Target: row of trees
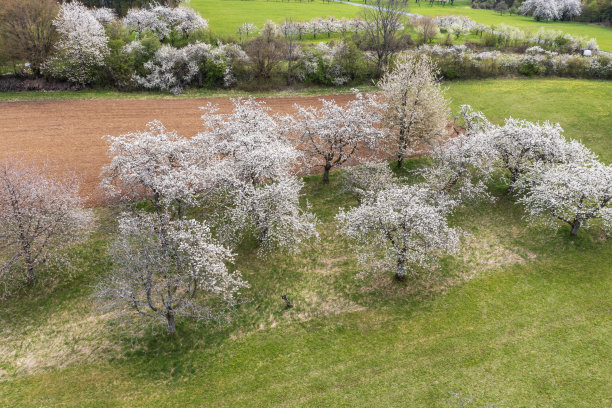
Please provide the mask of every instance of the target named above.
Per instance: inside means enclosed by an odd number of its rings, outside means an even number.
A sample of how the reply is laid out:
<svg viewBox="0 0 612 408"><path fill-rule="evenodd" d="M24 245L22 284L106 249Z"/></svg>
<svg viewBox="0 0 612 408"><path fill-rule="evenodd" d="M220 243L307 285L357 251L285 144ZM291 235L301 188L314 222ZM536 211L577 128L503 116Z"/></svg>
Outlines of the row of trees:
<svg viewBox="0 0 612 408"><path fill-rule="evenodd" d="M287 21L280 25L279 29L285 37L297 35L297 39L300 40L307 34L311 35L315 40L319 34L326 34L329 39L332 34L339 33L345 36L349 33L363 31L368 23L364 20L360 18L346 19L348 18L337 19L334 17L329 17L325 18L315 18L308 21ZM243 23L237 30L241 40L243 35L247 38L251 35L256 34L259 30L257 26L251 23Z"/></svg>
<svg viewBox="0 0 612 408"><path fill-rule="evenodd" d="M243 44L223 44L206 31L207 21L192 9L183 5L173 8L156 4L140 9L132 9L120 20L111 8L89 9L78 1L58 5L55 0L26 0L25 4L11 0L0 10L0 27L5 58L28 61L35 75L43 74L83 86L93 82L105 85L112 84L122 88L142 86L179 92L183 86L196 81L201 85L231 85L239 77L244 80L246 76L268 80L271 72L286 61L288 65L287 82L310 80L321 81L328 84L342 84L370 68L364 66L368 57L362 50L375 52L377 73L381 74L384 66L388 65L390 56L410 44L410 38L401 36L404 2L380 0L375 7L364 12L364 19L338 20L334 18L316 19L306 22L287 21L279 26L269 21L262 28L259 36ZM358 38L351 47L339 46L335 50L341 52L318 51L315 46L305 49L297 43L306 32L315 36L324 32L329 36L333 33L358 33ZM238 31L247 36L257 30L253 24L243 24ZM332 60L351 58L341 65ZM155 79L170 77L167 84Z"/></svg>
<svg viewBox="0 0 612 408"><path fill-rule="evenodd" d="M559 126L546 122L541 124L509 119L501 127L490 124L482 113L472 111L470 107L464 106L461 113L466 129L466 133L436 145L431 153L431 164L419 170L423 182L411 185L392 177L387 166L369 165L368 171L351 171L359 176L358 192L361 196L360 205L347 211L341 210L337 218L343 232L355 242L359 260L367 270L394 270L398 280L431 267L442 254L454 254L459 250L461 231L448 225L448 217L456 207L478 199L492 199L487 190L487 183L496 177L506 178L510 189L525 208L527 221L558 227L561 222L569 225L571 235L576 236L580 228L587 227L593 219L600 219L605 230L612 231L612 166L601 163L591 151L577 141L566 141Z"/></svg>
<svg viewBox="0 0 612 408"><path fill-rule="evenodd" d="M580 15L582 11L582 5L581 0L524 0L519 9L521 13L533 16L537 21L544 20L569 20L574 17Z"/></svg>
<svg viewBox="0 0 612 408"><path fill-rule="evenodd" d="M213 105L204 106L204 131L192 138L183 138L154 121L145 131L107 137L111 162L103 171L102 189L127 204L118 221L117 233L108 248L113 270L96 287L97 297L108 306L165 321L169 333L174 333L176 316L216 320L239 301L239 292L248 285L232 265L235 248L250 236L259 243L260 254L278 250L293 253L318 236L316 217L299 203L302 185L297 172L307 166L322 166L326 181L332 168L369 160L343 174L349 188L359 196L359 206L338 212L339 229L355 243L359 261L369 270L393 270L399 280L435 265L439 256L459 251L462 232L447 221L455 208L479 199L492 199L487 190L488 181L502 177L525 208L529 219L556 226L560 220L569 224L573 235L599 217L606 228L612 228L612 167L602 163L580 142L564 140L560 126L508 119L503 125L492 125L483 114L463 106L460 113L465 133L448 139L449 108L432 63L427 57L409 53L381 81L381 95L357 95L343 107L326 100L318 107L296 107L296 115L272 115L264 104L251 99L236 99L232 113L221 115ZM74 179L59 183L43 177L41 172L14 163L5 165L0 177L0 232L3 282L25 275L27 282L34 283L36 267L91 230L92 218L77 195L78 185ZM393 175L386 162L371 162L389 152L401 163L407 154L429 152L431 163L418 171L423 181L413 185Z"/></svg>

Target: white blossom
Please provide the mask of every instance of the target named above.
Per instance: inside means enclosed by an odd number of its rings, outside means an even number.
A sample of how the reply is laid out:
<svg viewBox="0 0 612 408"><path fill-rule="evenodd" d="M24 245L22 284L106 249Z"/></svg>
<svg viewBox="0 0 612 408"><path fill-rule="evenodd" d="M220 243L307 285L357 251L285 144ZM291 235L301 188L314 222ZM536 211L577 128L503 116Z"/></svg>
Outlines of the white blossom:
<svg viewBox="0 0 612 408"><path fill-rule="evenodd" d="M200 69L200 64L206 59L213 57L212 46L205 43L197 42L181 48L175 48L169 45L163 45L155 54L151 60L145 63L144 68L149 71L146 77L135 76L134 79L141 85L150 89L156 89L167 90L175 94L179 94L191 83L198 73Z"/></svg>
<svg viewBox="0 0 612 408"><path fill-rule="evenodd" d="M407 274L416 275L419 268L427 268L435 265L437 257L446 253L454 253L458 250L460 233L455 229L448 226L447 217L455 203L443 195L436 194L426 186L420 185L407 186L397 185L381 191L370 199L365 200L357 207L347 211L341 210L337 217L342 232L357 243L360 264L367 268L396 270L395 275L398 279L404 279Z"/></svg>
<svg viewBox="0 0 612 408"><path fill-rule="evenodd" d="M166 213L151 213L141 212L136 214L124 213L119 220L118 235L109 247L114 270L97 287L97 296L111 308L132 310L142 316L166 321L168 334L176 333L175 316L182 316L199 319L219 319L226 309L236 304L236 298L240 289L248 286L238 271L230 272L227 264L233 262L234 257L232 253L213 239L210 229L205 223L194 220L171 220Z"/></svg>
<svg viewBox="0 0 612 408"><path fill-rule="evenodd" d="M247 39L249 36L249 34L254 34L258 29L254 24L248 23L244 23L238 28L238 32L241 37L243 33L244 34L245 34Z"/></svg>
<svg viewBox="0 0 612 408"><path fill-rule="evenodd" d="M515 183L521 174L525 172L528 168L538 162L549 163L561 163L571 161L583 162L589 159L591 153L575 144L568 144L562 134L562 129L559 124L553 124L549 122L537 123L509 118L503 126L494 127L489 133L490 140L493 147L497 152L502 167L510 173L510 188L513 189Z"/></svg>
<svg viewBox="0 0 612 408"><path fill-rule="evenodd" d="M174 132L170 132L158 121L150 122L145 131L125 134L118 136L106 136L109 146L110 164L104 168L101 187L111 195L126 200L144 197L152 198L156 206L167 206L178 202L192 204L196 194L210 187L214 182L214 161L212 157L203 155L205 152L196 151L190 140L179 136Z"/></svg>
<svg viewBox="0 0 612 408"><path fill-rule="evenodd" d="M537 19L553 20L566 19L575 16L580 15L582 11L582 5L580 0L525 0L521 5L519 11L523 14L530 14Z"/></svg>
<svg viewBox="0 0 612 408"><path fill-rule="evenodd" d="M431 153L432 164L424 168L421 173L427 183L433 190L456 195L462 199L492 198L487 193L486 182L491 178L491 174L495 171L495 161L497 154L485 133L467 133L449 139L441 145L434 147Z"/></svg>
<svg viewBox="0 0 612 408"><path fill-rule="evenodd" d="M114 10L106 7L99 8L94 8L90 10L95 19L101 23L102 25L106 25L111 23L116 20L117 16Z"/></svg>
<svg viewBox="0 0 612 408"><path fill-rule="evenodd" d="M154 33L162 40L169 38L172 34L176 34L180 36L185 36L195 31L206 29L209 23L203 18L196 11L189 7L183 5L173 8L153 3L152 7L140 9L130 9L123 20L123 24L128 28L137 32L140 36L145 31L149 31Z"/></svg>
<svg viewBox="0 0 612 408"><path fill-rule="evenodd" d="M357 195L360 200L366 197L379 192L390 187L398 182L387 162L368 161L363 164L346 168L342 173L341 177L343 182L343 191L349 191Z"/></svg>
<svg viewBox="0 0 612 408"><path fill-rule="evenodd" d="M200 132L194 139L201 152L208 151L226 161L228 170L240 182L248 183L256 185L271 180L276 180L291 173L296 167L301 156L300 152L292 145L286 136L290 129L269 113L269 108L262 102L257 102L254 98L242 99L232 99L234 110L228 114L220 114L216 106L208 105L202 109L205 113L202 117L206 131Z"/></svg>
<svg viewBox="0 0 612 408"><path fill-rule="evenodd" d="M316 228L317 221L315 216L310 212L302 210L299 202L300 192L304 183L293 176L284 176L279 179L271 182L258 185L243 183L231 193L233 197L233 203L222 223L223 232L228 235L229 239L239 239L242 233L251 231L259 241L261 251L270 251L274 249L282 249L291 252L297 252L302 244L311 239L318 239L318 234Z"/></svg>
<svg viewBox="0 0 612 408"><path fill-rule="evenodd" d="M300 208L299 193L303 185L293 173L299 168L301 154L290 142L286 136L290 130L286 119L273 117L264 103L250 99L233 99L234 109L230 114L219 114L215 106L207 105L203 116L205 131L198 134L193 141L198 150L219 159L221 164L217 169L218 177L223 178L225 197L230 200L218 218L219 230L225 240L236 243L248 232L254 233L260 243L262 252L277 248L296 252L299 246L308 239L317 237L315 216Z"/></svg>
<svg viewBox="0 0 612 408"><path fill-rule="evenodd" d="M446 98L438 77L439 71L429 56L411 53L398 56L395 68L385 74L378 84L382 91L384 103L384 116L383 123L397 139L397 151L398 167L402 166L403 159L412 151L417 151L429 145L434 141L446 136L450 113L449 102Z"/></svg>
<svg viewBox="0 0 612 408"><path fill-rule="evenodd" d="M461 124L464 129L466 134L473 135L490 131L493 127L483 112L479 111L474 111L470 105L461 105L460 107L459 114L457 118L461 120Z"/></svg>
<svg viewBox="0 0 612 408"><path fill-rule="evenodd" d="M330 168L342 165L355 156L360 147L373 147L382 139L384 132L375 126L380 119L378 105L374 96L355 92L355 99L350 101L344 106L340 106L332 100L321 100L322 106L318 108L295 105L297 109L293 126L299 137L301 143L300 147L311 157L320 162L324 169L324 181L328 181Z"/></svg>
<svg viewBox="0 0 612 408"><path fill-rule="evenodd" d="M519 180L517 184L522 195L519 200L525 207L528 214L528 218L540 221L552 226L558 226L560 221L571 225L571 235L577 235L579 228L589 226L588 222L593 219L602 219L604 227L612 231L612 166L603 164L595 159L587 163L573 161L556 165L550 165L543 163L539 163L531 167Z"/></svg>
<svg viewBox="0 0 612 408"><path fill-rule="evenodd" d="M53 23L60 36L59 40L56 45L56 53L46 64L48 70L54 75L66 77L69 81L84 85L92 80L98 68L104 65L105 57L110 53L107 44L108 40L103 26L85 6L79 2L62 3L59 14Z"/></svg>
<svg viewBox="0 0 612 408"><path fill-rule="evenodd" d="M60 180L48 177L46 169L24 163L15 159L8 159L0 164L0 285L10 285L26 280L30 285L35 283L37 270L40 265L53 259L65 261L61 253L62 249L85 238L92 229L94 222L92 211L84 209L84 200L79 195L79 179L75 176Z"/></svg>

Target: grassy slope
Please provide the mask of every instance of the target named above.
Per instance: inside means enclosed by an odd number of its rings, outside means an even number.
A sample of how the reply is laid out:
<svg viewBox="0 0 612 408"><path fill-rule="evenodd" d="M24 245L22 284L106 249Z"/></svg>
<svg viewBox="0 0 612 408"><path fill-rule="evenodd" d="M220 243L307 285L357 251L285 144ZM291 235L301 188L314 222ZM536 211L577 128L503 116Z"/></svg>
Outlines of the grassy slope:
<svg viewBox="0 0 612 408"><path fill-rule="evenodd" d="M234 326L223 328L199 328L181 322L177 340L147 331L141 338L127 339L116 333L105 333L106 323L88 301L89 286L108 267L102 262L95 263L105 234L82 250L86 271L52 293L2 303L0 310L0 339L7 342L1 352L0 369L12 374L18 362L23 372L29 363L34 373L0 383L0 406L306 406L462 406L459 400L473 397L474 406L609 406L612 365L612 323L609 312L612 307L612 245L593 230L569 240L567 228L557 232L529 227L521 220L522 210L497 188L498 202L462 211L454 220L474 236L461 257L445 259L439 277L397 286L385 278L354 280L357 267L345 243L334 234L333 216L338 206L354 205L354 197L338 195L336 182L324 188L317 177L307 180L306 193L321 221L322 243L297 257L277 256L258 260L249 246L241 247L238 265L253 286L246 294L252 301L236 313ZM471 103L497 120L507 115L542 117L555 110L537 112L551 96L545 82L535 80L516 90L518 81L453 83L450 92L456 104ZM609 160L609 112L597 109L609 88L603 94L575 99L568 93L555 108L565 118L577 117L576 106L581 104L594 121L588 142ZM73 359L69 367L48 371L35 367L36 357L53 364ZM283 312L280 294L287 292L297 307ZM572 89L579 81L557 81L556 89ZM578 134L583 125L574 120L567 133ZM508 103L510 98L535 104L531 107ZM96 350L98 343L110 345ZM525 98L529 89L533 99Z"/></svg>

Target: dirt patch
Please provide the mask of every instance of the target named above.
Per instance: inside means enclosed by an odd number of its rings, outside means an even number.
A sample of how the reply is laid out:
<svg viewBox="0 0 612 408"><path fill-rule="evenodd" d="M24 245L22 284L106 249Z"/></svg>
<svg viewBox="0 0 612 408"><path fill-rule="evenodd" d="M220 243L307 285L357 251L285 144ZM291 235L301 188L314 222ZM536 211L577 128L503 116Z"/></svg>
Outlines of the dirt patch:
<svg viewBox="0 0 612 408"><path fill-rule="evenodd" d="M103 196L98 187L102 167L108 163L106 142L101 138L105 135L118 135L144 129L147 123L153 120L160 120L169 130L175 130L181 135L189 137L193 136L203 129L200 108L208 103L217 104L221 113L230 113L233 105L228 98L206 98L198 99L124 100L91 100L6 102L0 103L0 159L6 156L21 155L35 161L49 161L51 170L60 177L74 171L83 178L83 194L89 196L91 205L100 205L104 203ZM275 113L291 113L295 111L294 104L319 106L320 95L310 97L290 97L262 98ZM354 97L350 94L323 97L344 104Z"/></svg>
<svg viewBox="0 0 612 408"><path fill-rule="evenodd" d="M108 163L107 144L102 137L106 135L119 135L145 129L146 124L154 120L159 120L170 130L175 130L182 136L191 137L203 130L201 107L209 103L219 106L219 113L231 113L233 105L229 98L202 98L194 99L120 100L91 100L0 102L0 159L9 156L20 156L36 162L47 162L51 172L60 177L75 171L83 179L82 194L89 197L88 205L97 206L105 204L104 194L98 188L102 167ZM354 98L351 94L320 96L255 98L260 101L265 101L272 113L295 113L295 103L304 106L320 106L320 99L332 99L343 105ZM462 130L450 123L448 128L449 135L454 136ZM320 171L320 166L304 171L309 173ZM388 158L385 151L376 156Z"/></svg>

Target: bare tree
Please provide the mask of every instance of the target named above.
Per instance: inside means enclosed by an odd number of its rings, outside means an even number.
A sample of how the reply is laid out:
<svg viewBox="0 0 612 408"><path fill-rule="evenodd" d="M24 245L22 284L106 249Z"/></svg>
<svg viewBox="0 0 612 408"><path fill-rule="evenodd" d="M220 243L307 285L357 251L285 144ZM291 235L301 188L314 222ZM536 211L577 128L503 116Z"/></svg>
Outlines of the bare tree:
<svg viewBox="0 0 612 408"><path fill-rule="evenodd" d="M369 8L364 8L363 15L365 22L363 33L366 39L367 46L373 49L377 56L377 71L380 75L383 71L384 67L388 65L390 56L401 49L402 45L397 33L403 28L403 22L408 3L407 0L373 0L372 4Z"/></svg>
<svg viewBox="0 0 612 408"><path fill-rule="evenodd" d="M430 17L423 16L423 17L414 18L412 22L415 29L419 34L421 38L422 43L431 43L436 36L440 33L438 26L435 21L435 20Z"/></svg>
<svg viewBox="0 0 612 408"><path fill-rule="evenodd" d="M274 68L279 65L285 54L285 45L284 45L277 27L273 22L269 21L264 24L259 36L246 44L245 49L252 62L255 76L259 78L269 78Z"/></svg>
<svg viewBox="0 0 612 408"><path fill-rule="evenodd" d="M0 44L8 58L25 60L31 63L33 71L38 75L43 63L51 53L58 36L53 23L59 9L57 1L53 0L1 0L0 5L0 36L3 40Z"/></svg>
<svg viewBox="0 0 612 408"><path fill-rule="evenodd" d="M293 64L299 57L301 50L297 42L298 36L300 35L299 24L287 19L284 24L280 26L280 30L285 39L285 56L287 60L287 81L288 85L293 84L294 80L293 69Z"/></svg>
<svg viewBox="0 0 612 408"><path fill-rule="evenodd" d="M0 277L3 281L15 279L19 280L22 270L29 286L36 282L36 270L38 266L53 258L61 260L61 249L77 241L90 231L93 224L93 213L83 208L83 200L79 195L79 180L74 176L62 181L46 177L44 168L24 164L20 161L10 159L0 163Z"/></svg>

